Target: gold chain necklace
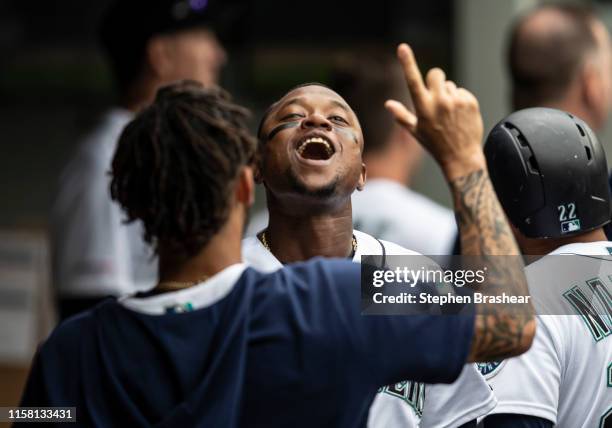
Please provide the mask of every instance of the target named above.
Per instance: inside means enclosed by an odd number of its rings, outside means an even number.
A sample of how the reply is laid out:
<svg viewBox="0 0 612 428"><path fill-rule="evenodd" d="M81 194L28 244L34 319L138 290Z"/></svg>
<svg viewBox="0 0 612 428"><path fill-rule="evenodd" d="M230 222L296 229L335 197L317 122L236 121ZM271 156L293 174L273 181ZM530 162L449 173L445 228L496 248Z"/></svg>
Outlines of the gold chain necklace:
<svg viewBox="0 0 612 428"><path fill-rule="evenodd" d="M271 252L271 250L267 240L266 235L267 230L265 230L260 233L259 238L261 242L267 250ZM349 258L353 258L357 251L358 246L357 241L357 240L354 234L353 233L351 242L352 246L352 252Z"/></svg>

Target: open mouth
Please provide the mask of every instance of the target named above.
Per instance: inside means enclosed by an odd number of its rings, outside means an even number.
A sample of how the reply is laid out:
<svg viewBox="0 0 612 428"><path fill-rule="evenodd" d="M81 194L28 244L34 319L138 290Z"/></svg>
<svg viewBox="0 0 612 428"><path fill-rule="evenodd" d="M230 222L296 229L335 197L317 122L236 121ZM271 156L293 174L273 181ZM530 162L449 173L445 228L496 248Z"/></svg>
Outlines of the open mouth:
<svg viewBox="0 0 612 428"><path fill-rule="evenodd" d="M304 140L298 145L297 150L298 153L302 158L312 160L326 160L331 158L335 152L335 151L332 145L327 139L320 137L311 137Z"/></svg>

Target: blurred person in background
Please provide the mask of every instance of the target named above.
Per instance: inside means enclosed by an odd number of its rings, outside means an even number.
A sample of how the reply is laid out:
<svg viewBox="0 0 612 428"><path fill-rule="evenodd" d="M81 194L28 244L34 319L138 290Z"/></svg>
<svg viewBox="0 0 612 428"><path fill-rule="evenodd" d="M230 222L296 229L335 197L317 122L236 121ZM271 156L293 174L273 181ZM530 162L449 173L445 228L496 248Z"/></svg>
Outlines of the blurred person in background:
<svg viewBox="0 0 612 428"><path fill-rule="evenodd" d="M384 240L388 240L422 254L439 255L449 254L458 232L453 212L407 187L422 162L423 150L416 140L404 127L400 126L383 106L387 99L400 99L407 105L411 106L410 97L406 90L401 70L391 58L349 60L338 65L331 82L332 87L341 94L359 117L364 136L363 160L367 168L367 181L362 191L354 193L352 197L353 221L355 228Z"/></svg>
<svg viewBox="0 0 612 428"><path fill-rule="evenodd" d="M546 5L535 9L518 20L511 33L508 58L512 87L512 106L514 110L532 107L548 107L555 108L568 112L581 118L596 132L600 132L607 122L612 101L612 56L609 33L606 27L589 9L574 5ZM612 240L612 227L609 223L605 228L607 237ZM612 188L612 175L609 183Z"/></svg>
<svg viewBox="0 0 612 428"><path fill-rule="evenodd" d="M110 162L120 133L136 112L149 104L160 86L179 79L190 78L210 87L218 81L220 71L226 60L226 54L216 37L213 27L214 11L208 1L166 0L151 2L140 0L123 0L113 3L101 23L100 37L108 57L118 92L118 104L107 112L96 127L85 138L62 174L52 213L52 241L54 282L59 294L60 318L64 318L92 306L107 296L115 296L145 290L153 286L157 277L157 267L152 253L142 240L142 227L140 223L124 224L120 208L110 197L108 190Z"/></svg>
<svg viewBox="0 0 612 428"><path fill-rule="evenodd" d="M508 57L512 89L512 110L518 110L531 107L548 107L563 110L579 117L596 131L600 131L607 122L612 96L612 67L610 37L605 25L588 9L573 5L547 5L535 9L518 20L511 33Z"/></svg>

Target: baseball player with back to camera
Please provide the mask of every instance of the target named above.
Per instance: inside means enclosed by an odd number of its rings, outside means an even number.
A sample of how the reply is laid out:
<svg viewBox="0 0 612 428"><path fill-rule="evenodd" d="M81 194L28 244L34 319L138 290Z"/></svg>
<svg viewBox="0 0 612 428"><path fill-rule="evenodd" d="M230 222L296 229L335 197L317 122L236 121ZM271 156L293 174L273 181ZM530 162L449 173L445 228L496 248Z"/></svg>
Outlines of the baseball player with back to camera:
<svg viewBox="0 0 612 428"><path fill-rule="evenodd" d="M333 427L365 427L369 407L379 386L407 379L430 383L451 382L459 376L466 361L490 361L520 354L529 348L536 330L531 306L515 311L496 305L475 308L482 312L453 316L360 316L360 266L345 260L317 260L289 266L267 275L242 264L241 239L248 208L253 200L252 162L256 147L245 120L245 110L231 103L225 93L190 82L180 82L159 91L155 102L136 117L123 132L113 161L111 191L130 218L143 220L147 239L159 253L160 282L152 291L105 302L62 323L36 353L21 406L77 406L79 425L120 426ZM442 167L454 197L463 234L479 238L466 240L465 250L477 254L517 254L518 250L489 180L481 146L482 122L476 98L446 82L441 71L430 72L426 87L409 48L403 45L399 50L416 107L417 117L393 102L390 107L432 153ZM498 265L486 288L487 292L524 295L528 292L520 261L509 266Z"/></svg>
<svg viewBox="0 0 612 428"><path fill-rule="evenodd" d="M498 405L485 420L484 427L519 427L612 428L612 258L612 242L607 241L602 227L610 222L611 213L605 153L597 138L585 122L565 112L547 108L532 108L515 112L496 125L487 138L485 152L492 181L523 254L542 257L525 269L537 312L538 326L534 343L530 351L520 357L481 366L498 399Z"/></svg>
<svg viewBox="0 0 612 428"><path fill-rule="evenodd" d="M265 186L270 220L267 228L242 242L243 261L259 270L270 272L280 269L284 263L303 261L318 256L347 258L359 264L363 255L420 255L396 244L381 240L352 228L351 194L362 189L366 179L366 168L362 161L364 142L359 120L353 110L339 94L326 86L316 83L309 83L292 89L270 107L262 118L259 130L259 161L256 170L256 180ZM402 426L407 427L425 426L430 427L456 427L471 423L491 410L495 405L495 398L474 364L465 367L459 379L451 385L425 385L421 383L405 381L383 387L373 402L368 418L370 427ZM406 214L406 221L410 221L410 214Z"/></svg>

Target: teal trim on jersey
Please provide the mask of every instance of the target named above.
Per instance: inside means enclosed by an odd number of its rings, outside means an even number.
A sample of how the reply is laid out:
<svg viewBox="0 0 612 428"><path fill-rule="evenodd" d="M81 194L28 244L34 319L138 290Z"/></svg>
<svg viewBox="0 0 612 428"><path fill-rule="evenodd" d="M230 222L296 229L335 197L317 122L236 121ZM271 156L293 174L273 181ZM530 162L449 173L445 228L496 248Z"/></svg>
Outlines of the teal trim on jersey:
<svg viewBox="0 0 612 428"><path fill-rule="evenodd" d="M500 369L503 362L503 359L502 361L488 362L482 362L476 363L479 371L480 371L481 375L485 377L486 378L490 378L493 373L497 370Z"/></svg>
<svg viewBox="0 0 612 428"><path fill-rule="evenodd" d="M595 341L598 342L611 334L612 328L610 316L601 316L593 306L587 299L580 287L576 285L569 290L563 293L563 295L581 317L592 335ZM588 281L594 281L596 280L603 284L600 279L595 278ZM591 288L593 287L589 284Z"/></svg>
<svg viewBox="0 0 612 428"><path fill-rule="evenodd" d="M600 278L594 278L587 281L588 286L598 299L603 308L605 313L604 317L607 318L607 323L612 330L612 294Z"/></svg>
<svg viewBox="0 0 612 428"><path fill-rule="evenodd" d="M390 395L400 399L409 405L414 411L416 415L420 418L422 417L425 397L425 384L409 381L403 381L397 383L379 388L378 392Z"/></svg>
<svg viewBox="0 0 612 428"><path fill-rule="evenodd" d="M612 427L612 407L607 410L607 412L601 417L600 421L599 428L608 428Z"/></svg>
<svg viewBox="0 0 612 428"><path fill-rule="evenodd" d="M176 306L170 306L166 308L166 313L179 313L190 312L194 310L194 306L191 302L187 302L187 303L175 305Z"/></svg>

